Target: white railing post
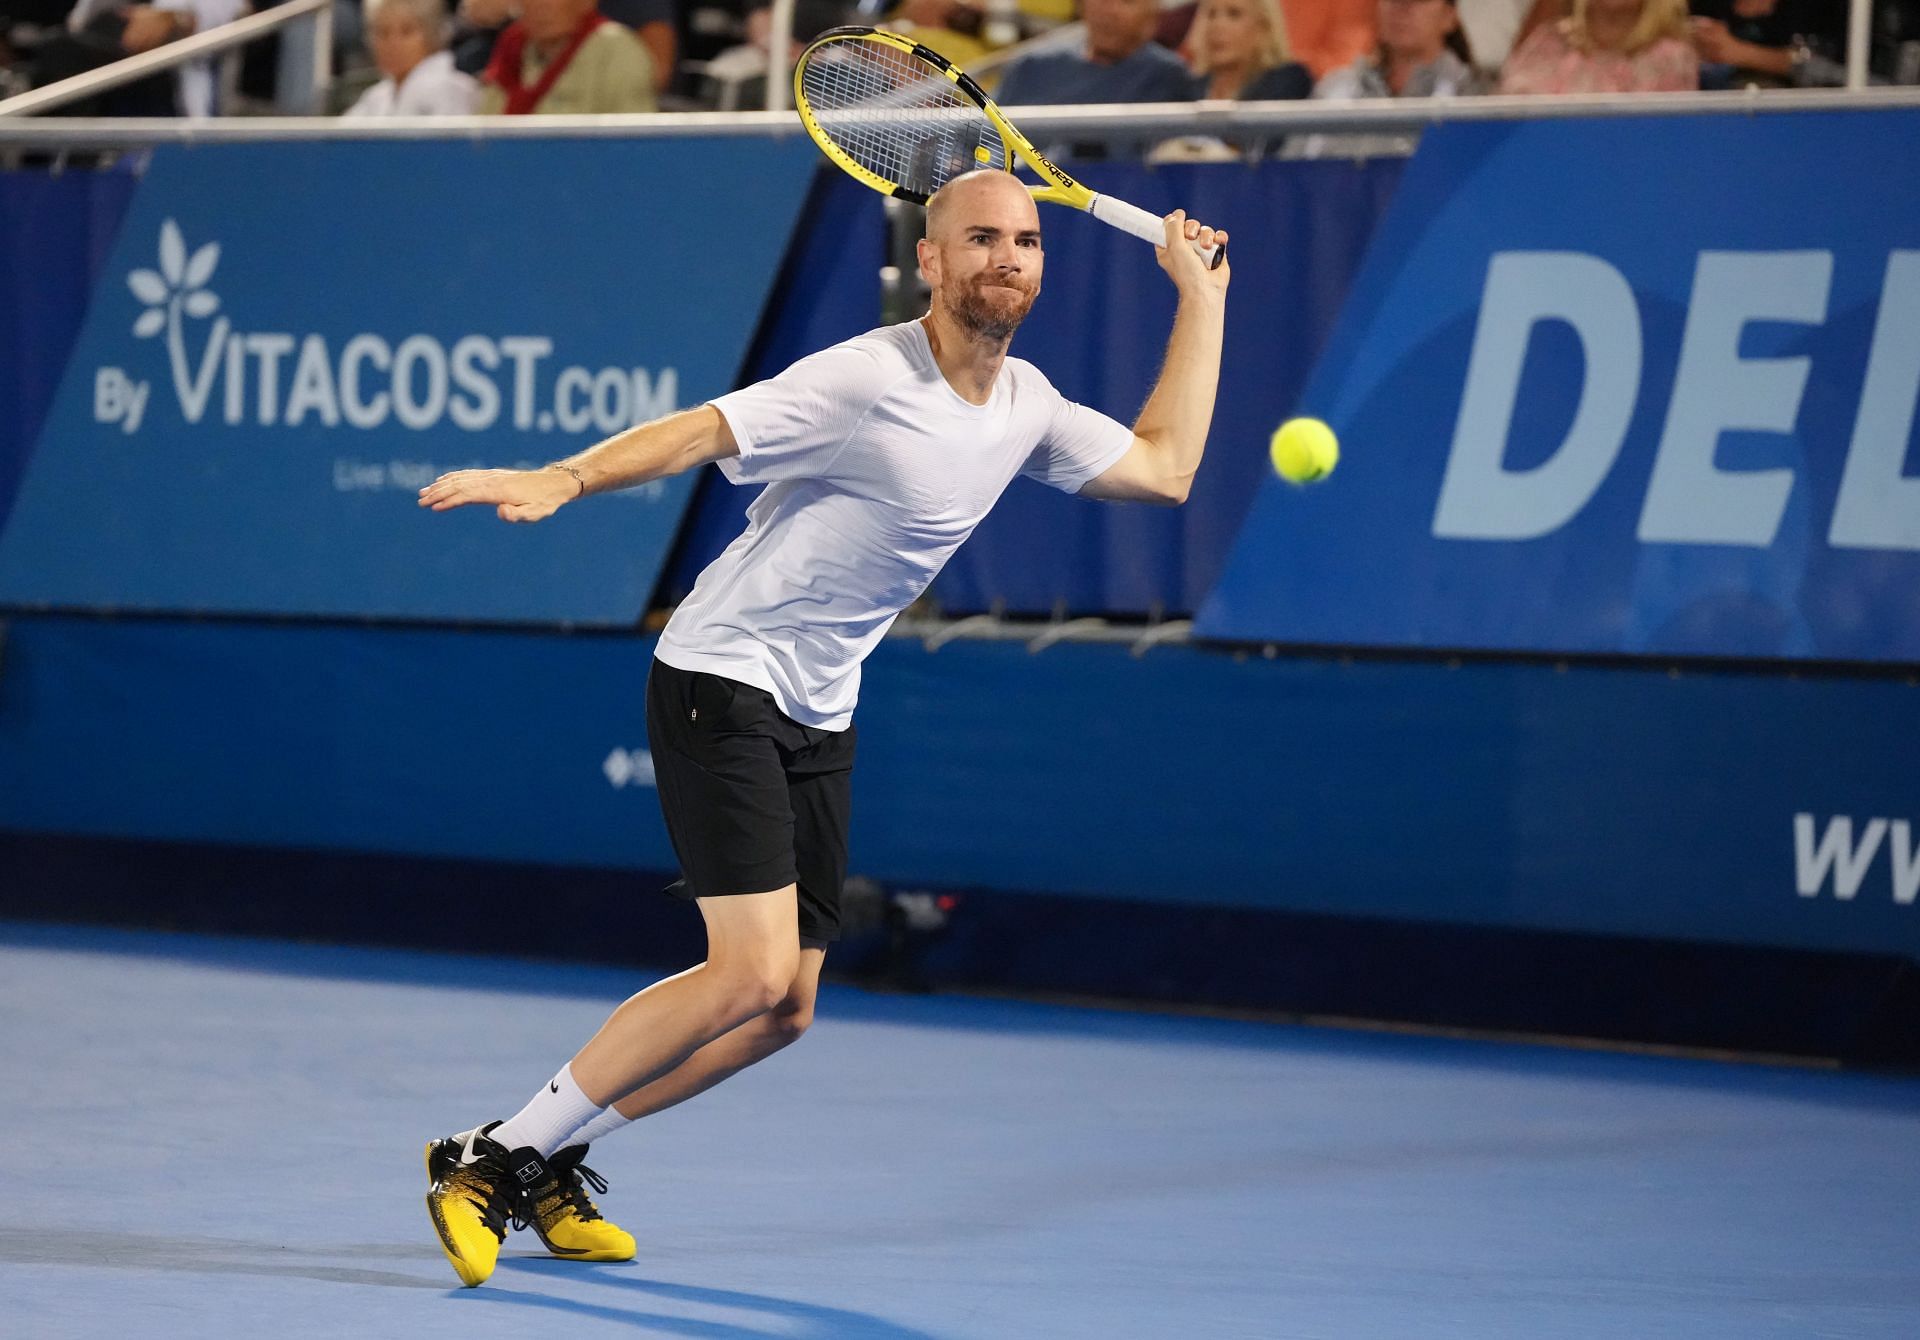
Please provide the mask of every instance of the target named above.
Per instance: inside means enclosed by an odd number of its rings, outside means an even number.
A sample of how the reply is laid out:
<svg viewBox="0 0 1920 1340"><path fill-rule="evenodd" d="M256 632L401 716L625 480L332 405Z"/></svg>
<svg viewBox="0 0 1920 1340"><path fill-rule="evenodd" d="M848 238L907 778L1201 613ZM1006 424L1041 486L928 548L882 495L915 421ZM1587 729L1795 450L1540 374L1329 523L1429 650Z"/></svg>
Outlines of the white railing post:
<svg viewBox="0 0 1920 1340"><path fill-rule="evenodd" d="M293 24L282 33L276 73L275 104L278 114L300 116L324 115L326 109L326 94L331 81L333 13L331 0L327 1L300 22Z"/></svg>
<svg viewBox="0 0 1920 1340"><path fill-rule="evenodd" d="M314 114L325 114L326 101L332 82L332 50L334 42L334 10L332 2L315 11L313 26L315 37L313 72L313 83L315 91Z"/></svg>
<svg viewBox="0 0 1920 1340"><path fill-rule="evenodd" d="M769 44L765 107L769 111L784 111L792 106L789 87L792 70L791 53L796 0L773 0L770 16Z"/></svg>
<svg viewBox="0 0 1920 1340"><path fill-rule="evenodd" d="M1846 62L1846 86L1850 89L1864 89L1867 85L1872 0L1850 0Z"/></svg>
<svg viewBox="0 0 1920 1340"><path fill-rule="evenodd" d="M314 23L302 21L281 31L276 63L274 103L278 115L307 115L313 111L313 79L315 62L313 49Z"/></svg>

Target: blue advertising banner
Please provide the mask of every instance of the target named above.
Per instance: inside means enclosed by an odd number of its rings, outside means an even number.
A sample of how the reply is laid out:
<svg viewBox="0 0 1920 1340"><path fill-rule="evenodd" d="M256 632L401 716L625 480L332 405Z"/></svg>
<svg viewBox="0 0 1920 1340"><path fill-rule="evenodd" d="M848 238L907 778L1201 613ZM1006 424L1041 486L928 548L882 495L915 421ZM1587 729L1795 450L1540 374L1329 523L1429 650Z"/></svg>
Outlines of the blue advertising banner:
<svg viewBox="0 0 1920 1340"><path fill-rule="evenodd" d="M1268 476L1195 630L1210 638L1308 643L1868 661L1920 660L1920 470L1913 445L1920 349L1920 113L1888 112L1441 126L1427 134L1399 189L1314 377L1293 411L1327 419L1343 440L1342 464L1326 482L1301 491Z"/></svg>
<svg viewBox="0 0 1920 1340"><path fill-rule="evenodd" d="M447 469L536 464L732 387L818 160L806 140L721 140L228 145L158 150L128 212L0 540L0 601L18 606L630 624L642 613L691 488L685 478L659 482L532 527L503 525L485 508L432 517L416 508L416 490ZM755 209L686 211L683 183L717 177L755 182Z"/></svg>
<svg viewBox="0 0 1920 1340"><path fill-rule="evenodd" d="M4 528L22 474L80 330L95 281L105 271L115 236L138 183L125 161L112 170L52 172L0 170L0 529Z"/></svg>

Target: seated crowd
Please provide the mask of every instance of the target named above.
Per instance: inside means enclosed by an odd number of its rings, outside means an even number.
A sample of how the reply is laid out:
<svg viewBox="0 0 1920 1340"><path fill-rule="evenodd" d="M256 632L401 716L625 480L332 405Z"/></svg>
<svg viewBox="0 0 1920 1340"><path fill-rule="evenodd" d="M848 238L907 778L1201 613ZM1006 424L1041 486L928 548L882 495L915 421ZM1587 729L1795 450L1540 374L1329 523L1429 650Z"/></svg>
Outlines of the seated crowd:
<svg viewBox="0 0 1920 1340"><path fill-rule="evenodd" d="M1461 97L1479 94L1581 94L1837 85L1843 82L1847 0L1186 0L1080 0L1085 39L1019 55L987 77L1003 104L1160 103L1178 101ZM758 105L769 65L767 0L460 0L454 13L445 0L334 0L342 79L336 109L349 116L599 113ZM55 81L238 18L248 0L0 0L0 74L12 91ZM1067 0L897 0L885 19L964 64L1077 16ZM210 114L249 85L200 62L93 99L68 114ZM1874 0L1871 63L1873 82L1920 82L1920 0ZM1411 141L1388 136L1304 135L1283 147L1289 156L1397 151ZM873 11L868 0L798 0L795 42Z"/></svg>

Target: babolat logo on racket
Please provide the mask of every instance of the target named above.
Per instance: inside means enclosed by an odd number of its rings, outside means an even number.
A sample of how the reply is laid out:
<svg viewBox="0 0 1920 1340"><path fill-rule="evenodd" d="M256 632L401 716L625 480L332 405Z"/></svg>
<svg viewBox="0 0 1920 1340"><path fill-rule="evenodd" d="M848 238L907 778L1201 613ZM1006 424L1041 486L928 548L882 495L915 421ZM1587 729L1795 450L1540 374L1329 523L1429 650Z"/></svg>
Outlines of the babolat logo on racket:
<svg viewBox="0 0 1920 1340"><path fill-rule="evenodd" d="M1059 180L1060 184L1070 190L1080 189L1078 182L1045 156L1035 151L1033 157L1043 164L1046 170Z"/></svg>

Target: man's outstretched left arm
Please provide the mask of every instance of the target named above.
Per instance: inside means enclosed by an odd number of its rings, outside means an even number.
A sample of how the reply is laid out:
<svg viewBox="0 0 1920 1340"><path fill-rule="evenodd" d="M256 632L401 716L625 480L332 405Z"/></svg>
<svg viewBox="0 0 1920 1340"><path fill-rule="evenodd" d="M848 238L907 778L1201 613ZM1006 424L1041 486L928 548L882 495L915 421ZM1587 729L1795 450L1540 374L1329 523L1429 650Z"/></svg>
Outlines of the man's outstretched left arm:
<svg viewBox="0 0 1920 1340"><path fill-rule="evenodd" d="M1167 219L1168 244L1155 252L1177 288L1178 305L1161 375L1133 427L1134 445L1113 465L1082 487L1080 495L1099 499L1144 501L1172 505L1185 502L1200 464L1213 411L1222 353L1225 295L1230 275L1228 262L1211 271L1188 242L1206 247L1227 242L1227 235L1176 212Z"/></svg>

